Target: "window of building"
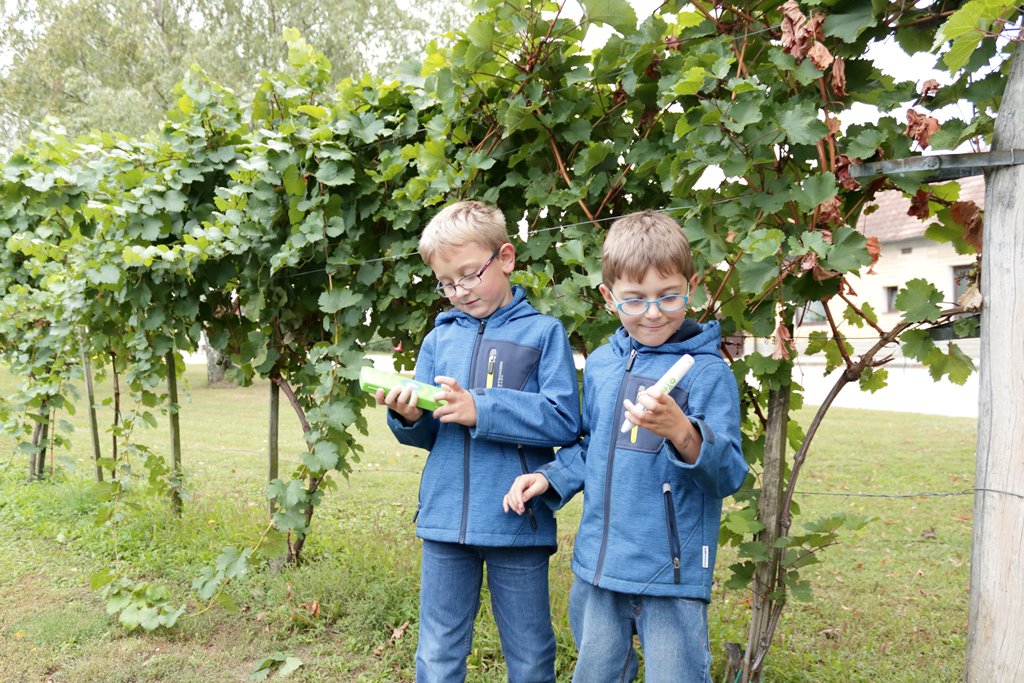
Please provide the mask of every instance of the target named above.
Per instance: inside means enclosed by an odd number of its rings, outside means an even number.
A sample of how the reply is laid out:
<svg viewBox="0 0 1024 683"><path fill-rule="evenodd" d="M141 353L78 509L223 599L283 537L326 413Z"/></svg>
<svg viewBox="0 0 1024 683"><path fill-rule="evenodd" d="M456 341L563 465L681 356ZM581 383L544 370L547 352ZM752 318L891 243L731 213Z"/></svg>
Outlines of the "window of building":
<svg viewBox="0 0 1024 683"><path fill-rule="evenodd" d="M953 283L953 299L951 303L956 303L967 290L970 284L970 278L974 265L960 265L952 267Z"/></svg>
<svg viewBox="0 0 1024 683"><path fill-rule="evenodd" d="M885 287L885 308L886 312L896 312L896 299L898 291L898 287L893 286Z"/></svg>
<svg viewBox="0 0 1024 683"><path fill-rule="evenodd" d="M822 301L811 301L796 313L796 325L813 324L825 323L827 319Z"/></svg>

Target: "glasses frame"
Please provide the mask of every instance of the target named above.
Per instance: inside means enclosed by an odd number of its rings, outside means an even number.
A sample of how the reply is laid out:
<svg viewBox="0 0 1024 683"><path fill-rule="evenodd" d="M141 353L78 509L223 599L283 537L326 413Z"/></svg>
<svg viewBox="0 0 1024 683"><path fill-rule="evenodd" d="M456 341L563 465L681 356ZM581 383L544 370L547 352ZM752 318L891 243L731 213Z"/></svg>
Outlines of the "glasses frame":
<svg viewBox="0 0 1024 683"><path fill-rule="evenodd" d="M479 286L482 282L482 276L489 266L496 258L500 251L500 247L494 250L492 254L477 272L469 274L452 283L444 284L439 281L436 284L434 290L441 295L450 298L457 294L457 288L460 287L467 291L471 290ZM477 282L471 285L466 285L465 281L476 277ZM451 293L448 292L450 288Z"/></svg>
<svg viewBox="0 0 1024 683"><path fill-rule="evenodd" d="M616 307L621 314L630 317L637 317L645 315L648 312L650 305L654 304L662 314L666 314L675 313L685 309L689 302L690 294L668 294L653 300L648 300L640 298L633 298L625 299L620 301L609 286L608 291ZM665 310L660 303L666 298L681 297L683 302L680 307L672 310ZM644 307L642 311L635 313L631 313L624 310L623 306L633 302L644 302ZM689 290L689 283L686 288Z"/></svg>

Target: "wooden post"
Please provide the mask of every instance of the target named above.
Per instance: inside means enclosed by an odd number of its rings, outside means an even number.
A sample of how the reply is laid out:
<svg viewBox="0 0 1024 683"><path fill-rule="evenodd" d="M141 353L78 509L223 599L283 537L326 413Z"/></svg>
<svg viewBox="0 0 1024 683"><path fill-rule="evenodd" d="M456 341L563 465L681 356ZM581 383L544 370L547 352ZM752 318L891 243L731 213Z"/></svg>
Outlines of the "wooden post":
<svg viewBox="0 0 1024 683"><path fill-rule="evenodd" d="M979 412L966 671L966 681L977 682L1024 680L1024 619L1024 582L1021 565L1024 554L1024 361L1024 189L1024 165L991 171L986 177L985 217L981 286L984 299L981 318ZM1024 148L1024 43L1018 44L996 123L993 150Z"/></svg>
<svg viewBox="0 0 1024 683"><path fill-rule="evenodd" d="M268 483L278 478L279 456L279 408L280 388L276 382L270 381L270 390L268 448ZM269 514L273 516L275 509L274 502L269 500Z"/></svg>
<svg viewBox="0 0 1024 683"><path fill-rule="evenodd" d="M176 371L176 354L172 348L165 355L167 374L170 436L171 440L171 476L173 484L171 488L171 495L174 508L177 515L181 516L183 505L181 495L181 453L179 407Z"/></svg>
<svg viewBox="0 0 1024 683"><path fill-rule="evenodd" d="M96 482L102 482L104 478L102 468L99 463L102 456L99 436L97 415L96 411L95 394L92 369L88 351L83 349L82 354L82 366L85 379L92 446L94 458Z"/></svg>
<svg viewBox="0 0 1024 683"><path fill-rule="evenodd" d="M785 385L769 392L768 407L761 489L759 500L758 519L765 527L757 536L756 541L765 544L770 550L771 560L758 564L752 580L752 603L747 645L743 661L743 681L761 682L764 654L771 645L772 630L770 624L775 603L768 595L775 590L782 555L780 549L772 549L780 534L782 501L785 487L784 477L786 458L789 407L791 391L791 385Z"/></svg>

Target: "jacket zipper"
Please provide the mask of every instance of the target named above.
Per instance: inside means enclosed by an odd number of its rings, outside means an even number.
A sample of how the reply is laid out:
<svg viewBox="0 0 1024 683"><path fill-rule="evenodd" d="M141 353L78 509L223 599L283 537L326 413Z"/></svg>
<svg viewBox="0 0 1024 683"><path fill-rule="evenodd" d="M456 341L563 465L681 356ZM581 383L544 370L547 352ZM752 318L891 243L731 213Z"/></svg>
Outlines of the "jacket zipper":
<svg viewBox="0 0 1024 683"><path fill-rule="evenodd" d="M492 348L489 352L485 384L485 388L493 388L494 372L496 361L497 350Z"/></svg>
<svg viewBox="0 0 1024 683"><path fill-rule="evenodd" d="M671 555L674 571L674 583L679 584L681 580L680 574L681 554L671 486L668 482L664 482L662 489L664 498L665 508L666 525L668 530L669 551Z"/></svg>
<svg viewBox="0 0 1024 683"><path fill-rule="evenodd" d="M464 427L463 486L463 501L459 540L460 545L465 543L468 522L470 487L470 447L471 443L470 432L468 428ZM478 350L485 330L486 320L480 320L474 345L469 376L470 384L474 376Z"/></svg>
<svg viewBox="0 0 1024 683"><path fill-rule="evenodd" d="M634 425L630 431L630 443L634 445L637 441L639 429L639 425ZM646 386L640 385L638 389L636 398L634 402L635 404L640 405L640 397L646 389Z"/></svg>
<svg viewBox="0 0 1024 683"><path fill-rule="evenodd" d="M521 444L517 444L516 446L521 466L522 474L529 474L524 448ZM533 500L526 502L526 510L532 529L537 530L537 524L533 508Z"/></svg>
<svg viewBox="0 0 1024 683"><path fill-rule="evenodd" d="M601 544L593 584L599 586L607 549L610 526L612 474L614 466L614 460L619 423L613 419L610 427L611 433L607 458L606 475L603 500L604 515ZM637 352L636 348L631 348L617 395L614 414L617 414L622 405L625 394L625 389L628 378L636 358Z"/></svg>

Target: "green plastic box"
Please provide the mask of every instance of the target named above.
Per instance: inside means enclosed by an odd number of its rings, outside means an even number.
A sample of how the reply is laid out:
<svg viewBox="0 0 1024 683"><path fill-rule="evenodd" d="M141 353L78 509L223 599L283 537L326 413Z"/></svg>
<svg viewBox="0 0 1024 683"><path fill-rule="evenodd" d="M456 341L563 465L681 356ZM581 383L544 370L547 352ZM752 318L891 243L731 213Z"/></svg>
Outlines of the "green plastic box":
<svg viewBox="0 0 1024 683"><path fill-rule="evenodd" d="M392 388L399 386L412 386L417 393L417 404L421 409L432 411L440 407L444 403L434 399L436 392L441 391L440 387L420 382L394 373L383 371L370 367L363 367L360 371L359 382L361 390L374 395L378 389L384 389L385 394L389 393Z"/></svg>

